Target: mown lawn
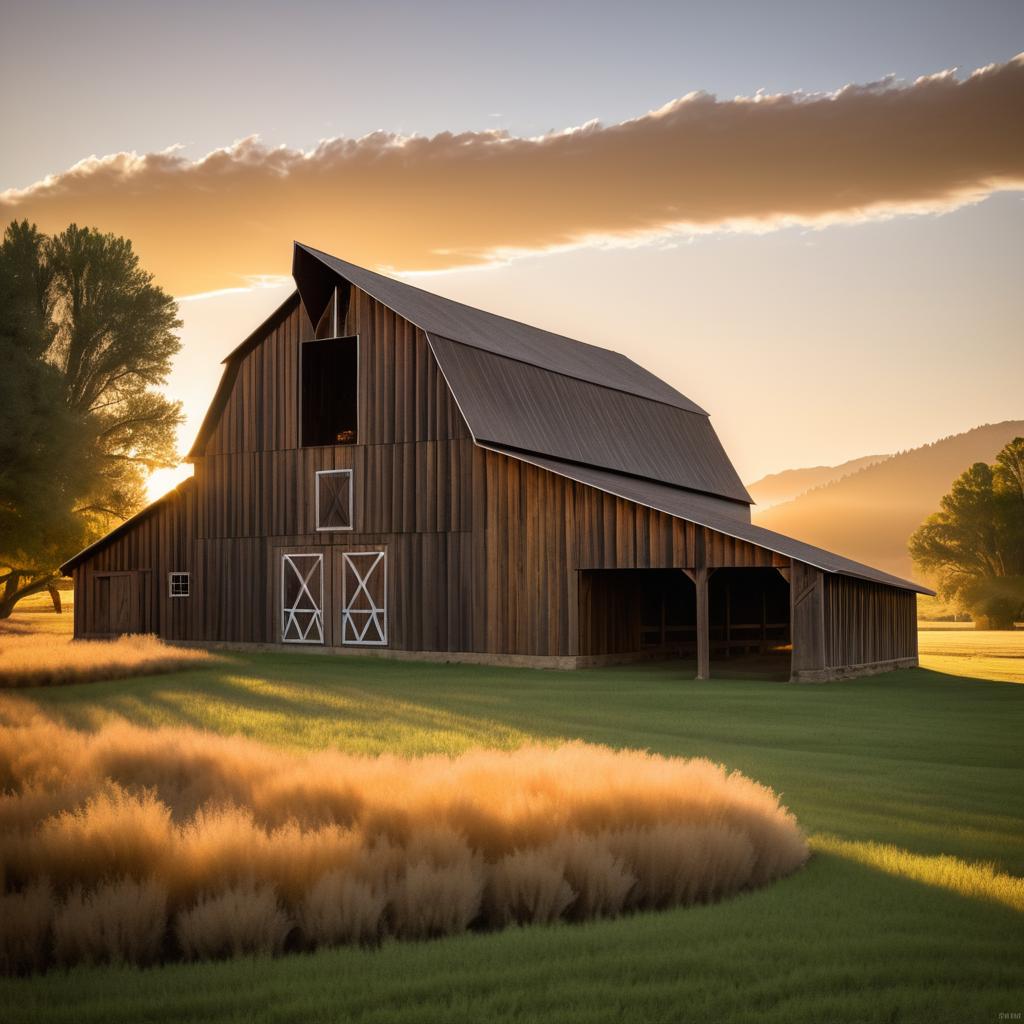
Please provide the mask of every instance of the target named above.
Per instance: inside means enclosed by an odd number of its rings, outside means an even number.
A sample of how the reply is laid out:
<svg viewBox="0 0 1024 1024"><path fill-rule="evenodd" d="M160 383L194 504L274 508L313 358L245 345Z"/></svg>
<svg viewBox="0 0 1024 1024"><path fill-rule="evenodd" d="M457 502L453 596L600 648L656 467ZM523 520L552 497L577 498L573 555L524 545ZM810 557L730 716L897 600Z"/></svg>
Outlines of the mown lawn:
<svg viewBox="0 0 1024 1024"><path fill-rule="evenodd" d="M580 926L524 929L417 944L392 943L377 951L347 949L279 959L135 970L92 969L0 982L0 1017L6 1021L476 1021L998 1021L1000 1013L1024 1012L1024 757L1024 685L922 670L818 687L721 679L698 683L665 666L558 673L281 654L237 656L213 668L142 679L18 691L0 700L32 703L60 719L86 728L114 715L147 724L185 724L248 735L288 746L416 753L569 738L719 760L779 790L817 844L809 867L768 889L710 906ZM1024 662L1005 658L1003 678L1024 682ZM988 861L1008 880L971 867Z"/></svg>

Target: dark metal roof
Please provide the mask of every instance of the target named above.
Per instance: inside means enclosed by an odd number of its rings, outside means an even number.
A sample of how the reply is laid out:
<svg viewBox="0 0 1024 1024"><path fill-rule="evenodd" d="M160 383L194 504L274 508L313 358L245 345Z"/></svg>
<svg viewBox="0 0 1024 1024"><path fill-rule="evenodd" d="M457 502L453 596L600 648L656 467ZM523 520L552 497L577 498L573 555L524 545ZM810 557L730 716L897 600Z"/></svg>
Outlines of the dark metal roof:
<svg viewBox="0 0 1024 1024"><path fill-rule="evenodd" d="M501 448L497 446L484 446L501 453L605 492L753 544L829 572L930 595L935 593L926 587L755 525L741 518L725 514L709 500L668 485L629 477L622 474Z"/></svg>
<svg viewBox="0 0 1024 1024"><path fill-rule="evenodd" d="M178 484L171 490L145 507L133 516L125 520L107 533L83 549L58 567L60 571L65 577L80 563L116 539L153 514L164 505L182 495L194 485L194 477L189 477Z"/></svg>
<svg viewBox="0 0 1024 1024"><path fill-rule="evenodd" d="M475 440L615 470L742 502L744 514L751 499L726 454L707 416L557 373L432 333L427 336L443 373Z"/></svg>
<svg viewBox="0 0 1024 1024"><path fill-rule="evenodd" d="M620 354L563 337L437 296L296 243L292 270L310 318L315 320L326 306L337 280L346 280L424 331L474 439L663 481L746 504L752 502L722 446L705 411L645 369Z"/></svg>
<svg viewBox="0 0 1024 1024"><path fill-rule="evenodd" d="M357 266L300 243L295 243L293 273L311 318L316 320L329 299L330 289L324 287L323 279L310 271L317 262L347 280L429 334L439 335L466 345L558 373L704 415L705 411L665 382L620 353L584 343L445 298Z"/></svg>

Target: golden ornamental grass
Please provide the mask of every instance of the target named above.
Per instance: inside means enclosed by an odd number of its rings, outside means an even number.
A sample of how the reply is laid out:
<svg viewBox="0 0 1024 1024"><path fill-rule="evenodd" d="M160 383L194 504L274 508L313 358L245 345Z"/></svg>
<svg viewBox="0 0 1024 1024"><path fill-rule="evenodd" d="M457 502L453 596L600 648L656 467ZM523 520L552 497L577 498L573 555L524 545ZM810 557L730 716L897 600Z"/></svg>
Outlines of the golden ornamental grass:
<svg viewBox="0 0 1024 1024"><path fill-rule="evenodd" d="M770 789L703 759L686 760L575 743L412 759L284 751L249 740L181 728L149 730L118 721L86 734L27 712L0 725L0 968L9 973L74 962L148 963L174 958L195 959L457 934L467 929L579 920L709 901L767 883L799 868L809 855L804 834Z"/></svg>
<svg viewBox="0 0 1024 1024"><path fill-rule="evenodd" d="M172 646L151 635L123 636L114 640L77 640L45 633L0 633L0 688L58 685L177 671L215 660L214 656L204 650Z"/></svg>

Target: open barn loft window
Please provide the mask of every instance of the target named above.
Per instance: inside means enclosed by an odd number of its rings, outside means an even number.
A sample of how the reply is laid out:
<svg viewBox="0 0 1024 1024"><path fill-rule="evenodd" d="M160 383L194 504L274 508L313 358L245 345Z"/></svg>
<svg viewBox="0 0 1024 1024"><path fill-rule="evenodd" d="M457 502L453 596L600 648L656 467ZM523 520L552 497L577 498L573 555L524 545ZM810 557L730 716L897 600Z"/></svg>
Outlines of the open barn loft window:
<svg viewBox="0 0 1024 1024"><path fill-rule="evenodd" d="M188 597L190 593L190 574L187 572L169 572L169 596L173 598L182 597Z"/></svg>
<svg viewBox="0 0 1024 1024"><path fill-rule="evenodd" d="M357 392L358 338L346 337L307 341L301 344L301 394L300 398L301 432L301 445L305 447L344 444L354 444L357 440Z"/></svg>
<svg viewBox="0 0 1024 1024"><path fill-rule="evenodd" d="M352 505L353 501L352 482L353 471L349 469L317 471L315 479L316 531L344 531L353 529L352 514Z"/></svg>

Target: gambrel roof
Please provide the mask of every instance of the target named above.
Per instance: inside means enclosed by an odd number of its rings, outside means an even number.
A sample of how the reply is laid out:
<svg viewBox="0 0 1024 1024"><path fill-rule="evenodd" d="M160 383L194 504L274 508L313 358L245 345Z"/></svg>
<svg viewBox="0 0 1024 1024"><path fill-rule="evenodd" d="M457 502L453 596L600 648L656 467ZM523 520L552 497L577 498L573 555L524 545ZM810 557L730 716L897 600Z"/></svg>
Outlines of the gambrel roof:
<svg viewBox="0 0 1024 1024"><path fill-rule="evenodd" d="M340 277L423 330L475 441L661 481L748 507L751 500L702 408L624 355L558 335L450 300L361 268L301 244L296 244L293 272L309 316L316 323Z"/></svg>

